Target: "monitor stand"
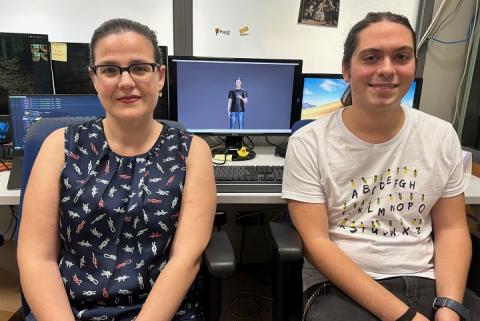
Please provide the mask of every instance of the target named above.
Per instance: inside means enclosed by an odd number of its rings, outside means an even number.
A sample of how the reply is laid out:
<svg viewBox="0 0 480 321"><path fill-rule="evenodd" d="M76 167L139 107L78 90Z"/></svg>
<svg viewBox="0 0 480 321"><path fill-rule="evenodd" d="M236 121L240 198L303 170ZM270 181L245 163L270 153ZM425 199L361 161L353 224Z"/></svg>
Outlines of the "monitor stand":
<svg viewBox="0 0 480 321"><path fill-rule="evenodd" d="M232 160L244 160L253 159L255 156L255 151L248 149L248 155L244 157L240 156L238 152L242 147L243 136L237 136L227 135L225 140L225 144L215 148L211 150L213 155L217 154L230 155L232 156Z"/></svg>

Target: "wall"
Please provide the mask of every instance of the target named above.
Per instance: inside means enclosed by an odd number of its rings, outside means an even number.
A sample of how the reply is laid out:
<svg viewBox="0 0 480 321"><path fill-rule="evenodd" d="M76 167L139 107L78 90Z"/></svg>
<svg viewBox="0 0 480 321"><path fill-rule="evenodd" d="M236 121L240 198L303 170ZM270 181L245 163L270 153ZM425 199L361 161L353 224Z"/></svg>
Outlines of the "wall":
<svg viewBox="0 0 480 321"><path fill-rule="evenodd" d="M456 93L458 87L465 63L467 47L465 43L453 44L449 45L431 41L429 41L425 62L424 77L420 107L421 110L451 122L453 121ZM444 40L451 41L463 39L466 37L468 26L475 7L474 0L465 0L461 5L458 10L439 31L438 38ZM447 1L441 20L454 10L459 1ZM441 0L435 0L434 13L438 10Z"/></svg>
<svg viewBox="0 0 480 321"><path fill-rule="evenodd" d="M419 0L384 0L380 1L368 0L340 0L340 9L338 27L325 27L301 24L297 23L300 5L300 0L245 0L241 2L230 0L195 0L193 4L193 54L199 56L253 57L258 58L298 58L304 61L303 72L332 73L341 73L341 59L343 51L343 42L349 29L369 11L393 11L407 16L415 28ZM248 36L240 36L238 29L246 25L250 30ZM229 36L222 34L216 35L214 29L218 27L231 32Z"/></svg>
<svg viewBox="0 0 480 321"><path fill-rule="evenodd" d="M1 7L0 32L47 33L50 41L83 42L89 42L94 29L101 23L109 18L122 17L133 19L148 25L157 32L159 44L169 46L169 52L173 52L173 27L172 0L136 0L134 7L130 1L100 0L83 0L79 1L65 0L43 0L39 1L25 0L3 0Z"/></svg>

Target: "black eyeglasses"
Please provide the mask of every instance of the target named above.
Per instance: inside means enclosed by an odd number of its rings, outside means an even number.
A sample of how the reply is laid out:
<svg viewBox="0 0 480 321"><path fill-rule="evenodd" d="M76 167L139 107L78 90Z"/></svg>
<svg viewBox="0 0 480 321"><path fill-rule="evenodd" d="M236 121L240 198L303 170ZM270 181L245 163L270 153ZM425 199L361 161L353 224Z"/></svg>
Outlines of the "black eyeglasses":
<svg viewBox="0 0 480 321"><path fill-rule="evenodd" d="M107 84L112 84L116 83L120 80L122 72L127 71L135 82L146 82L150 81L154 72L156 67L160 67L159 63L135 63L125 67L121 67L117 65L103 64L105 65L93 65L89 67L89 71L96 75L99 80Z"/></svg>

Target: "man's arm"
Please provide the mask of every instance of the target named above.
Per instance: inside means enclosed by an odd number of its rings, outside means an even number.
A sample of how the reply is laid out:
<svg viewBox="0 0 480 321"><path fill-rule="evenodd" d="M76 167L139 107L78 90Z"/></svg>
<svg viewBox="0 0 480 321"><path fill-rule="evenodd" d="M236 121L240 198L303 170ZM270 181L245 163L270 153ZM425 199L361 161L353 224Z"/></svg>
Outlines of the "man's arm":
<svg viewBox="0 0 480 321"><path fill-rule="evenodd" d="M321 203L306 203L297 201L289 200L288 205L293 223L300 235L304 248L304 254L310 262L320 271L334 284L355 301L382 320L395 321L408 310L407 305L371 278L363 271L339 248L329 239L327 212L325 204ZM419 320L424 321L429 320L418 312L413 320Z"/></svg>
<svg viewBox="0 0 480 321"><path fill-rule="evenodd" d="M434 261L436 281L436 288L437 296L442 297L447 297L462 303L472 252L472 247L466 217L464 195L462 194L452 197L442 198L438 200L432 209L432 217L434 236L434 246L435 252ZM440 308L436 314L436 320L459 320L459 316L453 311L447 308Z"/></svg>
<svg viewBox="0 0 480 321"><path fill-rule="evenodd" d="M232 99L230 98L228 98L227 109L228 116L230 117L231 107L232 103Z"/></svg>

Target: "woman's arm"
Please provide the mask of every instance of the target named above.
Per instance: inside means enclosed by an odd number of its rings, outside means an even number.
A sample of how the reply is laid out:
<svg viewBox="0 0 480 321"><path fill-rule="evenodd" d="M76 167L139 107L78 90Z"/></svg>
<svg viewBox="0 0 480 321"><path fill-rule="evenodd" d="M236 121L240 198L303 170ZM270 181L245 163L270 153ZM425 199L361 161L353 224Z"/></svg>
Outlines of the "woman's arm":
<svg viewBox="0 0 480 321"><path fill-rule="evenodd" d="M210 151L206 142L202 139L194 136L192 142L187 162L187 172L177 230L174 239L170 259L158 278L138 316L136 321L171 320L177 311L199 270L202 254L210 239L216 207L216 190Z"/></svg>
<svg viewBox="0 0 480 321"><path fill-rule="evenodd" d="M42 145L31 172L23 201L22 214L22 219L20 227L17 254L22 290L35 317L39 321L51 321L58 320L63 321L74 320L74 318L58 267L58 259L60 243L59 236L59 211L60 175L64 162L64 129L59 129L49 135Z"/></svg>
<svg viewBox="0 0 480 321"><path fill-rule="evenodd" d="M334 284L354 300L382 320L392 321L397 319L407 311L407 305L375 281L364 272L333 243L329 237L326 205L322 203L307 203L289 200L288 205L292 220L295 227L299 233L304 247L304 254L311 263ZM428 320L418 312L413 320Z"/></svg>
<svg viewBox="0 0 480 321"><path fill-rule="evenodd" d="M463 194L457 196L439 199L432 209L432 217L434 236L434 244L435 252L434 261L436 281L436 288L437 296L442 297L447 297L462 303L472 252L472 247L466 217L464 197ZM447 308L440 308L436 314L436 320L460 320L458 315L453 311Z"/></svg>

